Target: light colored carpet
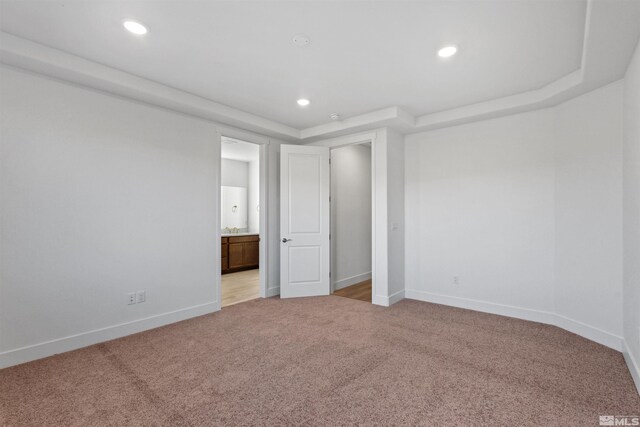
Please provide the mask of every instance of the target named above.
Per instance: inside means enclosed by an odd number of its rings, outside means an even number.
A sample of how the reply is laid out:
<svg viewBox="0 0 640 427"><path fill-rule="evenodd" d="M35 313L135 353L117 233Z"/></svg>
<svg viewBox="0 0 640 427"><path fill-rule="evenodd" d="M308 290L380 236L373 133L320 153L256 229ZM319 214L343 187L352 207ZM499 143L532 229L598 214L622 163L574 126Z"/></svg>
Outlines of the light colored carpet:
<svg viewBox="0 0 640 427"><path fill-rule="evenodd" d="M275 298L255 300L225 308L221 312L0 371L0 424L45 426L76 425L343 425L347 424L390 425L498 425L575 426L598 425L598 415L634 415L640 413L640 400L621 354L555 327L405 299L389 309L345 298L330 296L287 300Z"/></svg>

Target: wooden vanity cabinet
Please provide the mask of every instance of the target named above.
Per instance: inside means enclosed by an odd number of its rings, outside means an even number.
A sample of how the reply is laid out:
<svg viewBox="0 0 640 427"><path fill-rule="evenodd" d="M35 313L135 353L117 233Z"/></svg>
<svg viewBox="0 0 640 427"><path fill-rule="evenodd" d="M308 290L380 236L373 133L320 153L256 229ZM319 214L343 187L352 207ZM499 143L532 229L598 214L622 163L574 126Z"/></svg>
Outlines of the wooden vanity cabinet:
<svg viewBox="0 0 640 427"><path fill-rule="evenodd" d="M229 269L228 248L228 237L222 237L221 242L221 267L222 273Z"/></svg>
<svg viewBox="0 0 640 427"><path fill-rule="evenodd" d="M242 236L232 236L222 237L222 274L226 273L243 270L259 268L259 235L244 235Z"/></svg>

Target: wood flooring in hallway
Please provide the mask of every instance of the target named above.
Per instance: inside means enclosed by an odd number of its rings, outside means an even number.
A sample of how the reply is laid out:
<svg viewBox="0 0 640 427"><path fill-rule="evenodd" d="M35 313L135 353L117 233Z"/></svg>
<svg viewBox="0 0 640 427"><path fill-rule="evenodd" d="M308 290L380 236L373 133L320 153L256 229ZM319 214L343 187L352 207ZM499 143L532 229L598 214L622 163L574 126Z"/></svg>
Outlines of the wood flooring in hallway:
<svg viewBox="0 0 640 427"><path fill-rule="evenodd" d="M334 291L334 295L358 300L365 301L371 303L372 299L372 283L371 279Z"/></svg>

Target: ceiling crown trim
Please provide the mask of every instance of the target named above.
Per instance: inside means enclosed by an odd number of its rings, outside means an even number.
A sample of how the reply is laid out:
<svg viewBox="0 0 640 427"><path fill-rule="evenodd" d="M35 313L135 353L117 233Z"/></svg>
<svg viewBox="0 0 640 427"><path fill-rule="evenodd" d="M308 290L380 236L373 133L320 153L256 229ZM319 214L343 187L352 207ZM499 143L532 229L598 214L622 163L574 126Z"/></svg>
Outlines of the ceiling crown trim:
<svg viewBox="0 0 640 427"><path fill-rule="evenodd" d="M287 141L304 143L388 126L402 133L414 133L553 106L622 78L640 35L640 2L624 1L588 0L581 63L579 69L538 89L435 113L413 116L398 106L394 106L304 129L298 129L249 113L140 77L0 31L0 62L5 64L135 100Z"/></svg>
<svg viewBox="0 0 640 427"><path fill-rule="evenodd" d="M287 140L299 140L300 130L201 97L70 54L0 31L0 62L12 66L42 74L73 83L202 118Z"/></svg>

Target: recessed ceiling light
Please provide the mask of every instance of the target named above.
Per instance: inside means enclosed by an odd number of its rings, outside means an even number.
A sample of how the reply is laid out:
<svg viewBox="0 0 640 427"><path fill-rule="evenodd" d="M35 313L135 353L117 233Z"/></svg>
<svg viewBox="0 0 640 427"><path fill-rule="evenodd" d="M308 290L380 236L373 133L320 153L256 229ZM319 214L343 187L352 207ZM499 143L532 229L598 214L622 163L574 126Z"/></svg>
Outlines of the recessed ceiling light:
<svg viewBox="0 0 640 427"><path fill-rule="evenodd" d="M438 52L438 56L444 58L450 57L456 54L457 50L458 50L457 47L452 45L453 46L448 46L441 48Z"/></svg>
<svg viewBox="0 0 640 427"><path fill-rule="evenodd" d="M310 103L311 102L307 99L303 98L297 100L297 104L301 106L308 106Z"/></svg>
<svg viewBox="0 0 640 427"><path fill-rule="evenodd" d="M138 22L130 20L128 20L123 22L123 26L130 32L137 35L143 35L147 33L148 31L146 27L142 24Z"/></svg>

